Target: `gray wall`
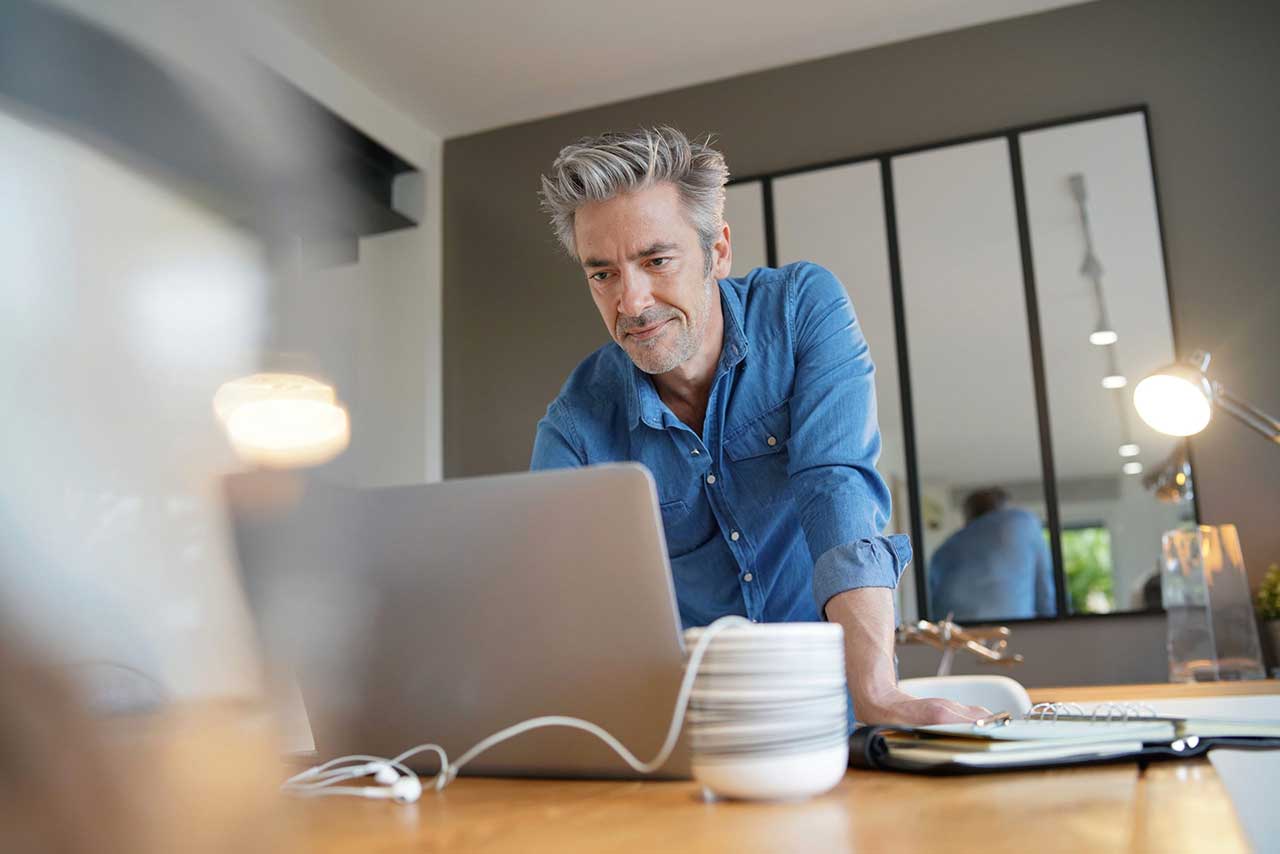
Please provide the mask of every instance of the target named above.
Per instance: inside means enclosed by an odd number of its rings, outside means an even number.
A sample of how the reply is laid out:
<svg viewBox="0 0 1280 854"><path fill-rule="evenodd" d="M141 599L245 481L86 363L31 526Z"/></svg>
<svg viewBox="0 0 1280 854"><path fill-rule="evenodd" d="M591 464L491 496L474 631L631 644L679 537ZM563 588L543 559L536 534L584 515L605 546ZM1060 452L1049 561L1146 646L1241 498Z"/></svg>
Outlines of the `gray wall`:
<svg viewBox="0 0 1280 854"><path fill-rule="evenodd" d="M1280 4L1265 2L1206 3L1201 0L1103 1L722 81L448 141L445 148L444 285L445 473L452 477L525 468L535 424L568 373L586 353L608 340L577 270L559 251L536 204L537 178L567 140L604 130L665 121L692 133L715 132L735 174L752 174L1136 103L1150 105L1178 341L1184 349L1211 349L1220 380L1271 412L1280 412L1280 174L1275 153L1280 136L1280 106L1268 82L1280 73L1274 38L1280 30ZM1280 560L1280 452L1235 423L1220 417L1192 444L1204 521L1237 523L1255 584L1268 563ZM1018 674L1028 684L1145 681L1164 677L1163 622L1149 617L1019 626L1015 644L1030 660ZM904 673L927 672L934 658L904 652ZM1059 662L1059 651L1068 647L1085 651Z"/></svg>

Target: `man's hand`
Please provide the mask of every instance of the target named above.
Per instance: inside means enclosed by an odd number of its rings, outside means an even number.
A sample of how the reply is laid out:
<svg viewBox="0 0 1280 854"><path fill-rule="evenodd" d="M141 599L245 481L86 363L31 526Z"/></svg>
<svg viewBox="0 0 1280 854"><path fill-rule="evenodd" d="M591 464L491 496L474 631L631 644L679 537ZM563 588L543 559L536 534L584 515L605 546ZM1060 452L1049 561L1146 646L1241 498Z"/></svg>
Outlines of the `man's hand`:
<svg viewBox="0 0 1280 854"><path fill-rule="evenodd" d="M894 625L892 591L887 588L859 588L842 593L832 598L826 605L826 618L840 623L844 628L847 678L858 722L868 724L892 724L917 726L972 721L989 715L988 710L941 699L917 699L898 688L893 656L894 644Z"/></svg>
<svg viewBox="0 0 1280 854"><path fill-rule="evenodd" d="M895 688L890 693L874 704L865 700L854 702L858 722L866 724L892 724L906 726L920 726L949 723L964 723L990 716L990 711L982 707L964 705L953 701L935 698L921 699Z"/></svg>

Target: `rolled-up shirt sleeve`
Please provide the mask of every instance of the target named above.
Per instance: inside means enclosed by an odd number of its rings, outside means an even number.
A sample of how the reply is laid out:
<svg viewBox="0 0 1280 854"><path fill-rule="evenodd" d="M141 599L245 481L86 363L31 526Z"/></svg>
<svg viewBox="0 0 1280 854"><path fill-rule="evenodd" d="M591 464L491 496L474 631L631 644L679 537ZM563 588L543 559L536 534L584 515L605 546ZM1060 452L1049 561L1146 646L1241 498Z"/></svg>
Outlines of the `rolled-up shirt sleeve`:
<svg viewBox="0 0 1280 854"><path fill-rule="evenodd" d="M882 534L891 512L891 495L875 466L881 449L874 384L874 364L845 289L832 273L814 264L797 265L788 285L789 324L795 351L796 369L791 405L792 434L788 444L788 473L803 530L814 562L813 592L820 615L831 598L845 591L865 587L895 587L912 554L907 536Z"/></svg>

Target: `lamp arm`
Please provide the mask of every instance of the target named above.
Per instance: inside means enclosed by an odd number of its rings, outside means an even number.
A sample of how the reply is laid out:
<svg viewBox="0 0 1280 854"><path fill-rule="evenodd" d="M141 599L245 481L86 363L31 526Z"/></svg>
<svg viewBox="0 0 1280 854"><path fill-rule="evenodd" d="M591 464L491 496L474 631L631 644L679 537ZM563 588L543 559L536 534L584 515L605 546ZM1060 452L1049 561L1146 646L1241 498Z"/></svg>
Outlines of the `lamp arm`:
<svg viewBox="0 0 1280 854"><path fill-rule="evenodd" d="M1220 383L1213 382L1214 402L1226 412L1272 441L1280 444L1280 422L1260 410L1251 404L1227 392Z"/></svg>

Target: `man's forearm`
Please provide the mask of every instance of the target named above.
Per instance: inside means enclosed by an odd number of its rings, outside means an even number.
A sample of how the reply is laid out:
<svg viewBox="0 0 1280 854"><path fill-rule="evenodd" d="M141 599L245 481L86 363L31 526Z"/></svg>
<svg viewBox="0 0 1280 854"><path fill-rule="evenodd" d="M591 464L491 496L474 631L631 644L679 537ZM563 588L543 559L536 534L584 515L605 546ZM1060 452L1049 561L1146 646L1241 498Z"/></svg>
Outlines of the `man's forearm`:
<svg viewBox="0 0 1280 854"><path fill-rule="evenodd" d="M894 658L894 615L893 590L883 587L866 587L846 591L831 598L826 607L827 619L841 624L845 634L846 667L850 691L856 710L861 715L863 711L882 706L895 691L897 680Z"/></svg>
<svg viewBox="0 0 1280 854"><path fill-rule="evenodd" d="M985 708L968 706L945 699L916 698L899 689L894 661L895 630L894 621L893 590L885 587L868 587L848 590L830 598L825 609L826 617L844 627L847 677L857 719L863 724L893 724L918 726L975 720L989 713Z"/></svg>

